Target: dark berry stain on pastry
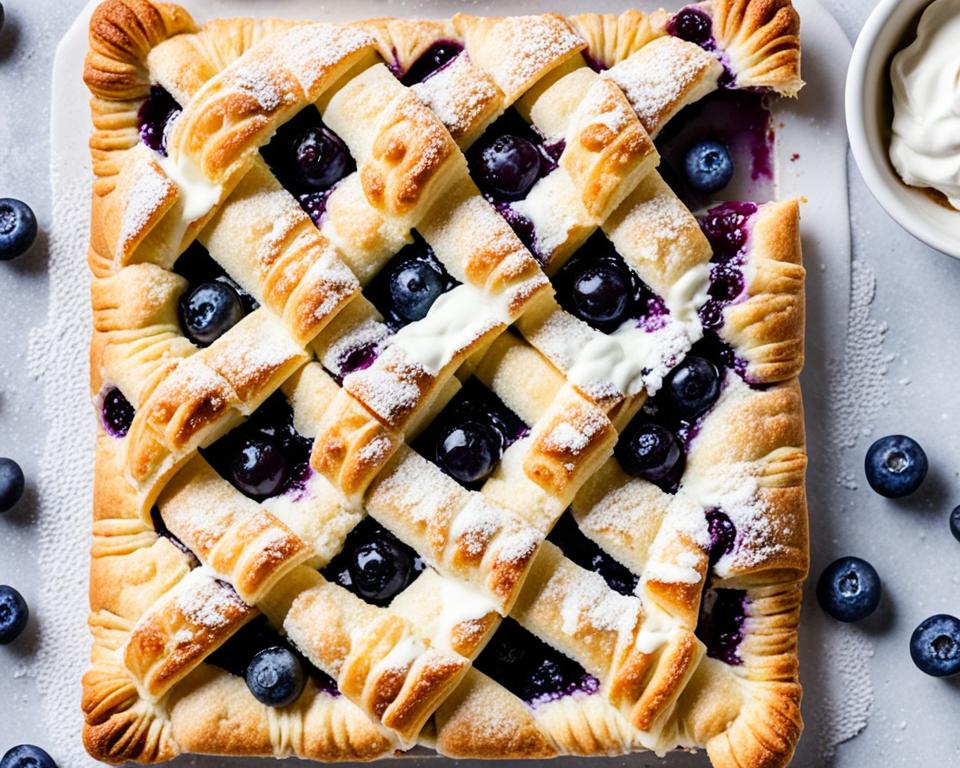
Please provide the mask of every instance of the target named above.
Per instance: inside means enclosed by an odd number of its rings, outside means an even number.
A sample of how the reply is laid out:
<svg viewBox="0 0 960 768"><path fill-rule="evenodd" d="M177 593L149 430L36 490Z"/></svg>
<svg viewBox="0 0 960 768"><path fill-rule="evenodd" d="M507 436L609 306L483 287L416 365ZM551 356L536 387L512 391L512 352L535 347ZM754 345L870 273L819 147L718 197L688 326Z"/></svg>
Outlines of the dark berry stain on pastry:
<svg viewBox="0 0 960 768"><path fill-rule="evenodd" d="M743 269L752 218L758 210L757 205L751 202L727 202L710 209L700 219L701 228L710 243L713 253L710 276L709 299L699 310L699 315L705 329L715 331L723 325L723 308L742 297L745 289Z"/></svg>
<svg viewBox="0 0 960 768"><path fill-rule="evenodd" d="M450 65L463 51L463 45L456 40L440 40L435 42L420 55L406 71L402 72L397 64L392 64L391 69L404 85L409 87L425 81Z"/></svg>
<svg viewBox="0 0 960 768"><path fill-rule="evenodd" d="M390 259L365 289L364 295L380 311L388 325L395 331L410 323L424 318L437 298L459 284L448 272L429 246L418 234L414 233L414 241Z"/></svg>
<svg viewBox="0 0 960 768"><path fill-rule="evenodd" d="M302 491L311 472L309 463L312 441L299 433L294 426L292 409L281 392L277 392L264 402L247 421L201 452L217 472L248 497L259 500L293 492Z"/></svg>
<svg viewBox="0 0 960 768"><path fill-rule="evenodd" d="M699 46L707 50L711 51L716 49L716 42L712 29L712 19L704 10L691 6L682 9L669 19L666 26L667 33L681 39Z"/></svg>
<svg viewBox="0 0 960 768"><path fill-rule="evenodd" d="M342 586L369 603L382 607L388 605L397 595L408 587L426 568L424 561L417 553L370 517L366 517L347 535L343 548L322 571L325 578Z"/></svg>
<svg viewBox="0 0 960 768"><path fill-rule="evenodd" d="M705 514L707 519L708 531L710 540L709 561L711 566L715 565L723 556L732 552L736 543L737 531L735 525L727 514L719 509L710 509Z"/></svg>
<svg viewBox="0 0 960 768"><path fill-rule="evenodd" d="M192 567L198 567L200 564L199 560L193 552L176 536L170 531L165 522L158 507L153 505L150 514L153 527L158 536L167 540L183 553L188 556Z"/></svg>
<svg viewBox="0 0 960 768"><path fill-rule="evenodd" d="M280 127L269 143L260 150L263 157L282 185L296 197L303 209L318 226L326 207L327 200L337 182L356 170L356 164L343 140L324 124L318 110L312 105L305 108L289 121Z"/></svg>
<svg viewBox="0 0 960 768"><path fill-rule="evenodd" d="M114 437L120 438L125 436L129 430L135 415L135 409L118 388L114 387L105 392L101 408L101 421L107 433Z"/></svg>
<svg viewBox="0 0 960 768"><path fill-rule="evenodd" d="M269 648L284 648L298 658L304 669L316 685L327 694L334 696L340 695L334 680L316 667L299 652L287 638L279 634L268 622L265 617L260 616L251 621L235 633L219 648L207 657L205 661L224 670L237 677L245 677L250 663L258 653Z"/></svg>
<svg viewBox="0 0 960 768"><path fill-rule="evenodd" d="M634 321L637 327L652 331L664 327L668 311L662 300L647 287L633 270L629 268L603 233L598 231L577 251L552 279L556 292L557 300L563 308L595 329L608 333L614 331L628 320Z"/></svg>
<svg viewBox="0 0 960 768"><path fill-rule="evenodd" d="M137 115L137 121L140 139L146 146L163 156L166 156L166 136L169 125L178 117L182 110L180 105L169 92L159 85L152 85L148 96L139 109Z"/></svg>
<svg viewBox="0 0 960 768"><path fill-rule="evenodd" d="M598 692L600 685L598 680L587 672L576 662L552 648L510 618L505 618L487 645L475 661L475 667L502 685L533 708L569 695L590 695Z"/></svg>
<svg viewBox="0 0 960 768"><path fill-rule="evenodd" d="M705 591L702 599L696 632L696 636L705 644L708 656L719 660L729 665L737 666L743 663L739 653L739 648L744 636L744 624L746 617L746 592L738 589L728 589L710 588Z"/></svg>
<svg viewBox="0 0 960 768"><path fill-rule="evenodd" d="M582 532L571 512L567 510L558 520L554 527L547 536L548 540L558 546L566 557L586 569L598 573L606 582L610 588L625 596L634 594L640 578L616 560Z"/></svg>
<svg viewBox="0 0 960 768"><path fill-rule="evenodd" d="M529 427L491 391L474 377L465 382L461 389L411 446L423 456L434 463L445 473L469 489L478 489L495 468L508 447L529 432Z"/></svg>

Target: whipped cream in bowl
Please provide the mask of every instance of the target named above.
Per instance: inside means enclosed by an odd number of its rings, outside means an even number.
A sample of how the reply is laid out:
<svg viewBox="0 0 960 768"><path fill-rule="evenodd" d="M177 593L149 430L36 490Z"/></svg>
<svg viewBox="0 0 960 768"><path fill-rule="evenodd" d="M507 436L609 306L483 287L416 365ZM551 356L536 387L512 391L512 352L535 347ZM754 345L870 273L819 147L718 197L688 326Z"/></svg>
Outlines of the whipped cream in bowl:
<svg viewBox="0 0 960 768"><path fill-rule="evenodd" d="M889 153L891 162L904 182L911 186L933 189L942 194L953 208L960 210L960 0L934 0L923 12L914 41L894 56L890 69L894 113Z"/></svg>

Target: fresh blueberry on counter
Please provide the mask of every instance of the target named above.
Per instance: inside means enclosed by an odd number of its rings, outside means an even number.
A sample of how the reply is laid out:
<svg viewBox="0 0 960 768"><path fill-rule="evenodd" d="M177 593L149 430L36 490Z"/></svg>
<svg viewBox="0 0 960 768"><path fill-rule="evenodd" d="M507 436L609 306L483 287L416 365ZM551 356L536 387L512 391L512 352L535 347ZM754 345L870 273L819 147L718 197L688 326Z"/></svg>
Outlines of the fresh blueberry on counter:
<svg viewBox="0 0 960 768"><path fill-rule="evenodd" d="M7 458L0 458L0 512L5 512L11 509L20 499L24 491L25 482L21 467L14 460Z"/></svg>
<svg viewBox="0 0 960 768"><path fill-rule="evenodd" d="M282 646L273 646L262 650L254 656L246 670L245 679L249 690L256 699L267 706L280 708L294 703L303 691L306 683L306 677L302 662L292 651Z"/></svg>
<svg viewBox="0 0 960 768"><path fill-rule="evenodd" d="M919 444L911 438L903 435L891 435L878 439L869 447L865 460L865 471L867 480L872 489L887 498L898 498L906 496L917 490L925 478L928 468L927 456Z"/></svg>
<svg viewBox="0 0 960 768"><path fill-rule="evenodd" d="M960 505L959 507L954 508L950 516L950 529L954 537L960 542Z"/></svg>
<svg viewBox="0 0 960 768"><path fill-rule="evenodd" d="M36 218L30 207L21 201L11 198L0 198L0 260L6 261L19 257L29 249L37 237L38 229Z"/></svg>
<svg viewBox="0 0 960 768"><path fill-rule="evenodd" d="M0 759L0 768L57 768L55 761L46 751L33 745L25 744L12 747ZM0 9L0 17L2 17L2 9Z"/></svg>
<svg viewBox="0 0 960 768"><path fill-rule="evenodd" d="M21 634L27 623L29 616L28 606L21 594L15 589L6 585L0 585L0 645L5 645L13 642Z"/></svg>
<svg viewBox="0 0 960 768"><path fill-rule="evenodd" d="M716 141L703 141L691 146L686 153L684 159L684 170L688 183L697 191L703 193L714 193L726 187L732 179L734 172L734 165L729 151L725 145Z"/></svg>
<svg viewBox="0 0 960 768"><path fill-rule="evenodd" d="M826 567L821 575L817 585L817 598L824 611L839 621L852 622L864 619L875 611L880 601L882 591L880 578L871 564L857 557L842 557Z"/></svg>
<svg viewBox="0 0 960 768"><path fill-rule="evenodd" d="M912 634L910 642L911 657L918 668L926 674L937 677L946 677L960 673L960 619L946 614L939 614L930 617L923 621Z"/></svg>

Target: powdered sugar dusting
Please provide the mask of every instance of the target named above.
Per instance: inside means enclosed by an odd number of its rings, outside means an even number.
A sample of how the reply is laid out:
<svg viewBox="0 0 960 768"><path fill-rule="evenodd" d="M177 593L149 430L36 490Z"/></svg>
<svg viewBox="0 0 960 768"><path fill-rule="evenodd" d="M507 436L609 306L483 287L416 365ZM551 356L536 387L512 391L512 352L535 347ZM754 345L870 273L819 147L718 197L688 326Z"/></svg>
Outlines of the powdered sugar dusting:
<svg viewBox="0 0 960 768"><path fill-rule="evenodd" d="M563 579L562 584L551 581L541 598L560 602L561 632L574 637L584 625L592 631L615 631L634 620L641 610L638 598L623 595L611 590L599 574L592 572L581 572L574 578Z"/></svg>
<svg viewBox="0 0 960 768"><path fill-rule="evenodd" d="M478 120L500 97L497 87L471 63L468 54L464 52L448 65L426 80L413 86L413 90L436 115L455 138L462 136L475 126Z"/></svg>
<svg viewBox="0 0 960 768"><path fill-rule="evenodd" d="M873 645L865 634L855 626L837 624L828 642L821 645L826 663L820 667L819 682L824 695L818 700L817 719L820 730L820 756L825 761L832 759L839 745L855 737L866 727L873 707L874 693L869 670L869 663L874 654Z"/></svg>
<svg viewBox="0 0 960 768"><path fill-rule="evenodd" d="M585 42L562 20L549 16L531 16L514 17L498 27L497 34L504 42L497 50L511 52L504 56L493 71L494 77L501 89L511 101L539 74L551 65L556 65L573 52L585 47Z"/></svg>
<svg viewBox="0 0 960 768"><path fill-rule="evenodd" d="M126 201L123 211L117 244L117 254L118 260L126 252L131 241L142 236L147 225L168 199L177 194L176 185L171 182L155 163L145 158L138 160L127 194Z"/></svg>

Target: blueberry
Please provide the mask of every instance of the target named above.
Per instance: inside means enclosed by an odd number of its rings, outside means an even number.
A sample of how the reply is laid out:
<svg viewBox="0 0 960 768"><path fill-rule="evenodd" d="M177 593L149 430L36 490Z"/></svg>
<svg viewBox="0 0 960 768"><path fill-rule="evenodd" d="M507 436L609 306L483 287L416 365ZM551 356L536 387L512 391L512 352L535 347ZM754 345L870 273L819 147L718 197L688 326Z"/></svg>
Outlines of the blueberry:
<svg viewBox="0 0 960 768"><path fill-rule="evenodd" d="M12 747L0 759L0 768L57 768L55 761L46 751L33 745L25 744Z"/></svg>
<svg viewBox="0 0 960 768"><path fill-rule="evenodd" d="M887 498L901 498L917 490L925 478L928 468L928 461L925 453L919 444L911 438L903 435L891 435L878 439L869 447L865 460L865 469L867 481L873 490Z"/></svg>
<svg viewBox="0 0 960 768"><path fill-rule="evenodd" d="M135 415L135 409L118 388L113 388L105 394L102 406L102 420L108 432L115 437L122 437L127 434Z"/></svg>
<svg viewBox="0 0 960 768"><path fill-rule="evenodd" d="M702 141L689 148L684 158L684 169L687 181L694 189L702 193L714 193L726 187L730 182L734 173L734 165L727 147L721 143L714 141Z"/></svg>
<svg viewBox="0 0 960 768"><path fill-rule="evenodd" d="M244 439L237 448L232 465L232 474L235 485L243 492L251 497L262 498L274 495L281 489L285 481L287 465L286 459L280 447L268 437L257 436Z"/></svg>
<svg viewBox="0 0 960 768"><path fill-rule="evenodd" d="M209 345L242 319L245 314L241 298L237 291L228 284L221 281L214 281L200 285L181 298L180 305L181 323L188 339L201 346Z"/></svg>
<svg viewBox="0 0 960 768"><path fill-rule="evenodd" d="M677 469L682 459L682 452L676 437L669 429L654 423L643 423L631 431L616 447L617 460L628 474L657 483L674 480Z"/></svg>
<svg viewBox="0 0 960 768"><path fill-rule="evenodd" d="M715 365L706 359L691 355L672 371L665 385L666 396L683 418L693 419L705 412L717 401L720 393L720 375Z"/></svg>
<svg viewBox="0 0 960 768"><path fill-rule="evenodd" d="M960 542L960 505L951 512L949 524L950 524L950 529L954 537Z"/></svg>
<svg viewBox="0 0 960 768"><path fill-rule="evenodd" d="M541 156L536 146L530 141L514 135L507 134L496 138L484 147L481 152L477 172L482 187L495 196L505 200L519 200L525 197L539 177L541 169Z"/></svg>
<svg viewBox="0 0 960 768"><path fill-rule="evenodd" d="M343 141L324 125L314 125L304 129L297 138L294 145L295 165L300 179L308 187L316 191L327 190L346 175L349 163L349 153Z"/></svg>
<svg viewBox="0 0 960 768"><path fill-rule="evenodd" d="M874 567L860 558L852 557L843 557L833 562L824 569L817 584L817 598L824 611L837 620L845 622L854 622L865 618L875 611L880 601L882 591L880 579Z"/></svg>
<svg viewBox="0 0 960 768"><path fill-rule="evenodd" d="M387 604L410 583L413 566L410 556L394 542L384 538L376 538L361 545L355 550L348 566L353 585L358 595L368 601L381 605Z"/></svg>
<svg viewBox="0 0 960 768"><path fill-rule="evenodd" d="M689 7L681 10L668 22L668 29L669 33L681 39L699 45L709 42L712 37L712 22L710 16L698 8Z"/></svg>
<svg viewBox="0 0 960 768"><path fill-rule="evenodd" d="M938 614L925 619L911 635L910 646L911 657L918 668L926 674L937 677L946 677L960 673L960 619L946 614Z"/></svg>
<svg viewBox="0 0 960 768"><path fill-rule="evenodd" d="M444 291L446 281L440 271L425 259L413 257L398 264L389 277L389 295L395 312L405 321L412 322L423 319L434 302Z"/></svg>
<svg viewBox="0 0 960 768"><path fill-rule="evenodd" d="M731 552L736 544L737 531L735 525L726 513L718 509L711 509L706 514L708 525L708 531L710 539L709 560L711 565L716 564L722 556Z"/></svg>
<svg viewBox="0 0 960 768"><path fill-rule="evenodd" d="M472 484L488 476L501 456L503 448L502 436L496 429L486 424L475 421L466 421L446 429L438 442L436 459L441 468L461 483Z"/></svg>
<svg viewBox="0 0 960 768"><path fill-rule="evenodd" d="M14 641L21 633L25 627L29 617L29 610L25 600L18 591L8 585L0 585L0 645L8 644Z"/></svg>
<svg viewBox="0 0 960 768"><path fill-rule="evenodd" d="M245 678L249 690L258 701L270 707L286 707L295 702L303 692L306 682L306 674L301 660L288 648L281 646L274 646L263 649L253 657L246 669Z"/></svg>
<svg viewBox="0 0 960 768"><path fill-rule="evenodd" d="M431 45L410 67L403 75L401 79L402 83L408 87L427 79L445 66L463 51L463 46L456 41L440 40Z"/></svg>
<svg viewBox="0 0 960 768"><path fill-rule="evenodd" d="M140 107L137 116L140 138L142 143L162 156L166 156L166 142L168 126L178 117L182 110L180 105L169 92L159 85L152 85L148 96Z"/></svg>
<svg viewBox="0 0 960 768"><path fill-rule="evenodd" d="M25 482L22 470L15 460L7 458L0 458L0 512L5 512L11 509L20 499L24 491Z"/></svg>
<svg viewBox="0 0 960 768"><path fill-rule="evenodd" d="M575 314L589 324L612 330L622 322L630 308L631 282L629 275L610 262L588 266L573 280L571 288L571 300Z"/></svg>
<svg viewBox="0 0 960 768"><path fill-rule="evenodd" d="M36 218L30 207L21 201L13 198L0 198L0 261L11 260L24 254L31 246L37 237L38 229Z"/></svg>

